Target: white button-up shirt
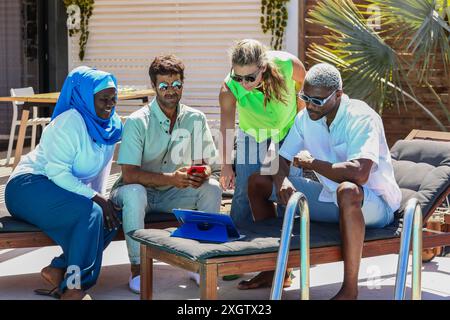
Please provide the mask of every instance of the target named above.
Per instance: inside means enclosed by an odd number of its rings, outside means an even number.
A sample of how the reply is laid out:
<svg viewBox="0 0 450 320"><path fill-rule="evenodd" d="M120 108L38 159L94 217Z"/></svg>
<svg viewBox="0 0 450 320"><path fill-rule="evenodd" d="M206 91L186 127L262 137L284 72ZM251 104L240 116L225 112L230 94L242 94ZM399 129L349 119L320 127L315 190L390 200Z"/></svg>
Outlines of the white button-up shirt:
<svg viewBox="0 0 450 320"><path fill-rule="evenodd" d="M316 159L333 163L345 162L356 159L368 159L374 162L367 183L363 185L384 199L394 212L399 208L401 200L401 191L395 180L390 152L387 145L382 121L379 115L363 101L351 99L344 93L337 113L329 128L326 122L326 116L316 121L311 120L306 109L302 110L297 116L295 122L279 152L281 156L290 161L302 150L307 150ZM319 201L337 203L336 196L336 191L339 184L321 175L316 173L324 188L319 197Z"/></svg>

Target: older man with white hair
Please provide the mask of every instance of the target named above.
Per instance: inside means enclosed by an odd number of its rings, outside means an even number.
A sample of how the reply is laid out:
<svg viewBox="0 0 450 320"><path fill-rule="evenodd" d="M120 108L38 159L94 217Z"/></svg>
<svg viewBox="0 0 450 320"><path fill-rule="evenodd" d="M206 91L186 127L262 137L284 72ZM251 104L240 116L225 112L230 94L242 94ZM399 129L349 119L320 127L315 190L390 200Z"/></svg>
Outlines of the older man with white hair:
<svg viewBox="0 0 450 320"><path fill-rule="evenodd" d="M312 221L339 223L342 243L342 254L344 262L344 280L340 290L333 299L356 299L358 294L358 276L365 233L365 228L382 228L392 223L394 219L394 212L400 207L401 193L395 180L390 153L387 145L383 126L380 116L363 101L351 99L343 93L341 75L335 67L329 64L323 63L314 66L306 73L303 89L298 95L306 104L306 108L297 115L295 122L279 152L279 171L273 175L255 174L250 178L248 196L255 221L277 216L273 201L286 205L290 196L297 190L305 194L308 199ZM292 161L295 166L315 171L320 183L300 177L289 177L289 166ZM255 287L273 277L273 272L260 273L253 279Z"/></svg>

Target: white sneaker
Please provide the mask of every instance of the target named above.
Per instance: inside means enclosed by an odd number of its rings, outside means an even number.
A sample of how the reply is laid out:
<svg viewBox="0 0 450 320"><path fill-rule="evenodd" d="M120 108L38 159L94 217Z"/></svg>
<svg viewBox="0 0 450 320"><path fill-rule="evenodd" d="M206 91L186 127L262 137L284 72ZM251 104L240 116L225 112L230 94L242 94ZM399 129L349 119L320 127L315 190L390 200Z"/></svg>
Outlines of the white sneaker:
<svg viewBox="0 0 450 320"><path fill-rule="evenodd" d="M133 278L130 275L129 282L129 288L133 293L140 294L140 275L137 276Z"/></svg>
<svg viewBox="0 0 450 320"><path fill-rule="evenodd" d="M200 286L200 275L198 273L192 272L188 272L189 278L189 279L194 281L197 285L198 286Z"/></svg>

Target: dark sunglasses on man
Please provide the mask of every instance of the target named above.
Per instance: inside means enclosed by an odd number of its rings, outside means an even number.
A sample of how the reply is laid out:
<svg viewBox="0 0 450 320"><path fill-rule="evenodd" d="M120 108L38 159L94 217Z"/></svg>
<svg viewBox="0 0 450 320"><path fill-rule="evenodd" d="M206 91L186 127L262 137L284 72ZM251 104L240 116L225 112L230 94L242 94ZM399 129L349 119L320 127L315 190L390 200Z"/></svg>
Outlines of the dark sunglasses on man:
<svg viewBox="0 0 450 320"><path fill-rule="evenodd" d="M183 83L181 81L177 80L176 80L174 81L173 81L171 85L170 85L166 82L161 82L158 86L159 90L164 91L168 90L170 86L175 90L179 90L183 87Z"/></svg>
<svg viewBox="0 0 450 320"><path fill-rule="evenodd" d="M254 73L242 76L240 75L235 75L233 69L230 70L230 77L235 81L240 83L244 81L248 83L250 83L255 82L261 70L261 68L260 68Z"/></svg>
<svg viewBox="0 0 450 320"><path fill-rule="evenodd" d="M300 99L308 103L312 103L317 106L321 107L325 105L337 91L337 89L336 89L327 97L322 99L310 97L306 95L302 92L299 93L298 96Z"/></svg>

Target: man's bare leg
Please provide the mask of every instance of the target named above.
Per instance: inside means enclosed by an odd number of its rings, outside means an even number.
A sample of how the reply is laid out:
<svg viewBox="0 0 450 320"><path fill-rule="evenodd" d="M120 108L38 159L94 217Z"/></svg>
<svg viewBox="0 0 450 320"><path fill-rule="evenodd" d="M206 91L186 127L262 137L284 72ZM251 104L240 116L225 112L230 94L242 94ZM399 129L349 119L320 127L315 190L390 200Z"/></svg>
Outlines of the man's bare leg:
<svg viewBox="0 0 450 320"><path fill-rule="evenodd" d="M265 176L258 174L254 174L249 178L248 185L248 196L251 210L255 221L259 221L276 217L276 212L274 203L269 200L272 193L272 180L270 176ZM238 285L238 289L243 290L267 287L271 287L272 285L274 275L274 271L265 271L248 280L241 281ZM288 287L291 285L290 272L292 270L287 270L283 287Z"/></svg>
<svg viewBox="0 0 450 320"><path fill-rule="evenodd" d="M343 300L357 299L358 293L358 277L360 264L362 256L362 251L365 234L365 224L361 208L364 195L362 187L349 182L345 182L340 184L337 190L337 195L340 217L340 227L342 243L342 254L344 262L344 280L341 289L332 299Z"/></svg>
<svg viewBox="0 0 450 320"><path fill-rule="evenodd" d="M248 184L248 195L251 211L253 215L254 221L259 221L267 219L276 217L276 212L274 203L271 201L269 199L272 193L273 185L271 176L265 175L260 175L259 173L255 173L249 177Z"/></svg>

